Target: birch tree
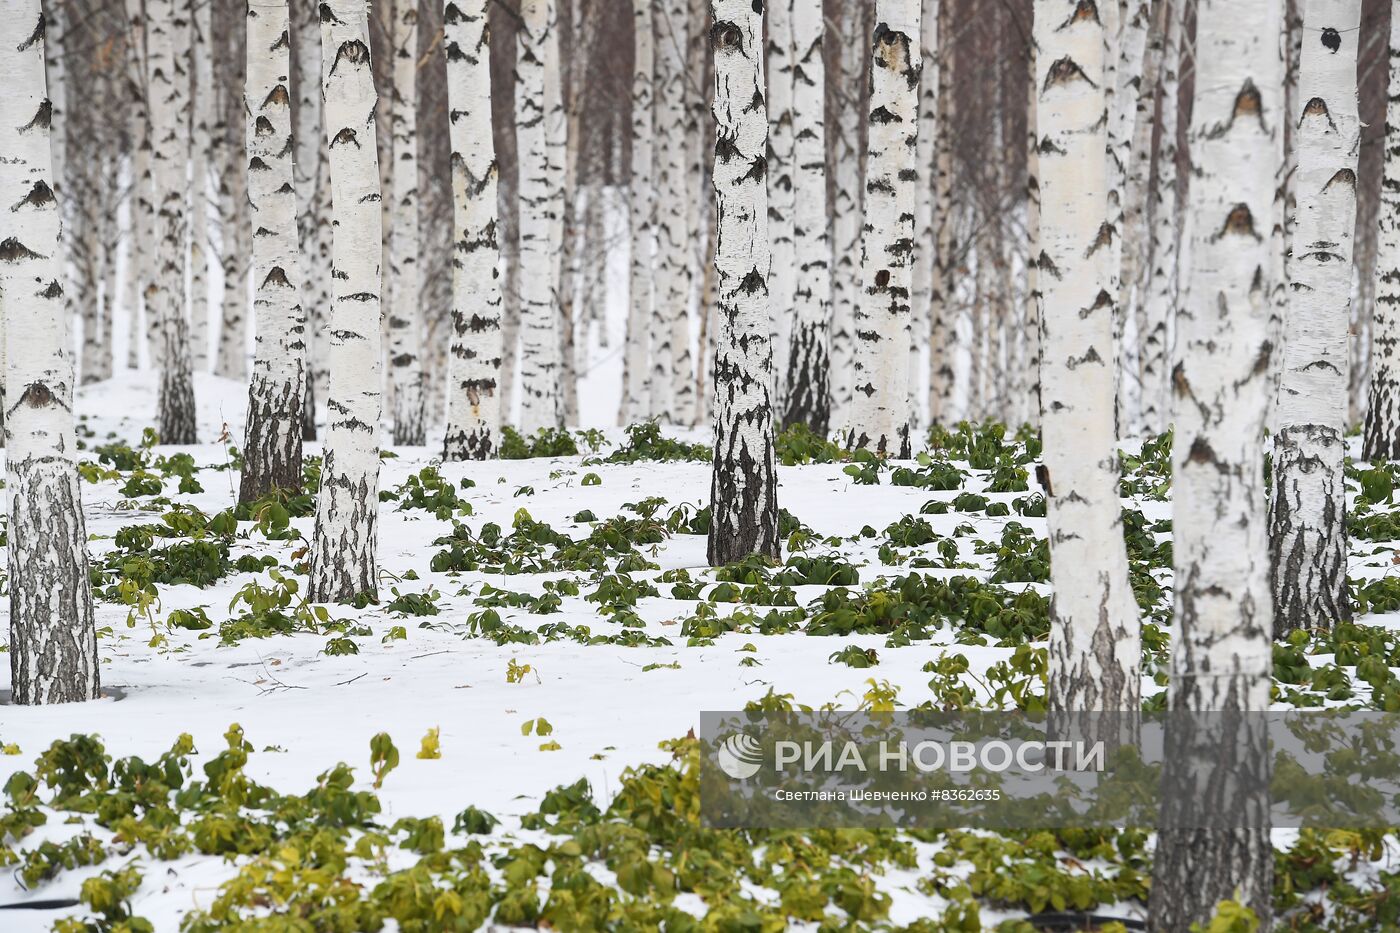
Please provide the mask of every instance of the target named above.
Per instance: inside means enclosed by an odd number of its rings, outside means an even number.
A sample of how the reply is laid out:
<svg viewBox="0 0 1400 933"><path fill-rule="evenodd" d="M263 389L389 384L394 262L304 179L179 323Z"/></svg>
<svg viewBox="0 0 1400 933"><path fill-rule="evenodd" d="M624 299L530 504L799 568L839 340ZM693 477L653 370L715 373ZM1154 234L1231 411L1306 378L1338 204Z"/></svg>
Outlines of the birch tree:
<svg viewBox="0 0 1400 933"><path fill-rule="evenodd" d="M1037 61L1039 53L1033 35L1028 42L1028 77L1029 96L1027 116L1026 189L1026 220L1028 247L1027 264L1027 295L1025 349L1027 422L1034 427L1040 426L1041 408L1041 334L1042 300L1039 266L1040 242L1039 236L1040 218L1039 149L1037 107L1039 86L1037 82Z"/></svg>
<svg viewBox="0 0 1400 933"><path fill-rule="evenodd" d="M196 442L196 416L188 324L185 315L186 238L188 230L186 201L188 142L183 118L189 90L188 78L176 54L177 48L184 52L189 40L188 8L174 0L147 0L147 45L152 138L151 165L157 200L157 270L146 291L148 309L152 310L158 328L160 377L158 400L158 432L163 442L170 444L191 444Z"/></svg>
<svg viewBox="0 0 1400 933"><path fill-rule="evenodd" d="M850 448L868 448L889 457L904 458L911 456L909 403L907 390L911 312L913 213L918 104L920 15L919 0L876 0L873 48L861 288L855 323L855 382L846 442Z"/></svg>
<svg viewBox="0 0 1400 933"><path fill-rule="evenodd" d="M908 374L910 412L918 412L920 403L917 393L921 380L922 351L926 345L931 353L930 371L940 367L938 357L943 351L942 327L932 319L936 310L932 292L937 276L937 234L934 219L936 149L939 88L938 46L940 0L922 0L920 51L922 65L918 102L918 133L916 149L916 169L919 175L914 204L911 304L912 332L915 336L909 343L910 356Z"/></svg>
<svg viewBox="0 0 1400 933"><path fill-rule="evenodd" d="M1389 39L1389 88L1383 160L1384 179L1378 213L1376 288L1372 334L1369 398L1363 434L1363 457L1368 460L1400 460L1400 16L1392 15Z"/></svg>
<svg viewBox="0 0 1400 933"><path fill-rule="evenodd" d="M254 360L249 389L239 501L250 504L273 489L297 489L302 485L302 406L304 399L305 322L300 300L301 269L298 252L295 185L293 180L289 18L286 0L250 2L247 17L246 139L251 213L254 232L251 263L255 289L253 304L256 324Z"/></svg>
<svg viewBox="0 0 1400 933"><path fill-rule="evenodd" d="M190 336L192 347L191 363L195 373L208 371L209 345L209 291L208 278L210 253L208 208L209 174L209 158L214 97L213 76L212 14L213 4L209 2L192 3L193 37L189 53L194 81L194 93L190 161L190 241L191 291Z"/></svg>
<svg viewBox="0 0 1400 933"><path fill-rule="evenodd" d="M1143 425L1148 432L1159 433L1167 429L1170 416L1167 378L1168 328L1177 301L1180 246L1177 201L1180 38L1187 0L1158 0L1168 9L1163 13L1165 29L1162 41L1160 81L1161 100L1155 177L1152 183L1150 244L1148 248L1149 268L1143 300L1143 332L1141 336L1142 412Z"/></svg>
<svg viewBox="0 0 1400 933"><path fill-rule="evenodd" d="M1178 314L1174 368L1175 428L1173 447L1174 619L1169 707L1180 713L1260 712L1269 709L1273 650L1264 475L1264 435L1270 391L1272 252L1271 231L1283 119L1282 62L1276 40L1280 5L1271 0L1197 0L1195 100L1190 135L1193 175L1190 197L1193 226L1190 301ZM1209 778L1192 793L1166 795L1155 858L1149 915L1156 930L1179 930L1209 922L1219 901L1236 898L1255 910L1267 929L1271 906L1273 857L1265 813L1229 779L1238 771L1258 768L1268 754L1246 718L1182 715L1168 720L1168 768ZM1255 816L1252 827L1235 829L1180 829L1207 825L1216 807Z"/></svg>
<svg viewBox="0 0 1400 933"><path fill-rule="evenodd" d="M490 88L490 46L486 0L447 0L444 12L444 40L447 68L454 224L452 342L448 376L447 423L443 460L481 460L495 456L501 407L499 390L502 350L497 213L498 166L494 150Z"/></svg>
<svg viewBox="0 0 1400 933"><path fill-rule="evenodd" d="M396 9L393 36L393 92L395 99L392 111L393 157L391 176L392 200L389 258L390 266L390 304L388 317L391 407L394 444L416 446L425 444L425 399L422 362L420 356L422 322L419 263L419 174L417 120L418 0L400 0Z"/></svg>
<svg viewBox="0 0 1400 933"><path fill-rule="evenodd" d="M362 594L377 595L376 540L379 458L378 424L381 412L380 266L382 254L381 197L374 117L376 98L373 82L366 8L362 0L327 0L321 4L322 74L325 127L328 135L333 214L334 302L330 324L328 418L321 484L311 551L308 596L313 602L347 602Z"/></svg>
<svg viewBox="0 0 1400 933"><path fill-rule="evenodd" d="M551 177L546 90L549 51L558 49L553 34L556 25L554 0L524 0L521 10L516 98L516 127L520 172L520 244L521 288L520 369L522 381L521 429L528 434L558 424L560 344L554 286L558 271L558 253L552 250L556 183Z"/></svg>
<svg viewBox="0 0 1400 933"><path fill-rule="evenodd" d="M766 173L771 256L769 279L770 334L774 352L777 399L781 400L786 390L783 381L787 371L788 339L792 327L798 281L796 272L795 211L797 206L795 188L794 69L793 0L772 0L764 6L767 15L766 96L770 125Z"/></svg>
<svg viewBox="0 0 1400 933"><path fill-rule="evenodd" d="M649 322L653 314L654 292L653 265L655 261L655 167L653 143L654 126L655 43L654 0L633 0L634 46L631 125L632 159L629 192L630 260L628 323L624 356L624 391L622 421L627 424L638 422L649 414L648 377Z"/></svg>
<svg viewBox="0 0 1400 933"><path fill-rule="evenodd" d="M764 103L762 19L751 0L712 0L713 25L710 34L715 70L713 111L717 124L713 181L717 207L715 264L719 306L714 401L714 453L708 557L711 566L725 565L751 554L779 557L777 486L768 301L769 233L763 165L767 154L768 120Z"/></svg>
<svg viewBox="0 0 1400 933"><path fill-rule="evenodd" d="M294 114L294 135L299 243L301 250L302 279L300 293L306 323L303 414L304 440L315 439L315 400L324 398L328 376L326 365L327 336L326 327L331 297L330 187L326 141L322 118L320 29L318 7L312 3L294 3L292 22L297 105Z"/></svg>
<svg viewBox="0 0 1400 933"><path fill-rule="evenodd" d="M84 701L99 696L100 679L85 529L76 459L78 451L72 407L73 366L66 334L59 205L55 196L45 61L44 21L39 0L16 0L0 23L0 78L6 91L0 98L0 185L10 209L0 212L0 304L9 323L4 330L4 383L12 389L5 398L6 492L8 520L9 648L13 702L24 705Z"/></svg>
<svg viewBox="0 0 1400 933"><path fill-rule="evenodd" d="M1356 198L1356 172L1360 133L1357 105L1356 61L1361 0L1307 0L1298 95L1302 110L1295 120L1298 144L1297 215L1290 269L1292 295L1284 325L1284 347L1274 444L1270 536L1274 585L1275 626L1278 632L1328 627L1351 616L1346 579L1347 552L1343 468L1349 360L1348 337Z"/></svg>
<svg viewBox="0 0 1400 933"><path fill-rule="evenodd" d="M824 21L820 5L792 0L792 37L794 52L792 125L794 140L794 234L797 280L783 393L785 408L784 425L801 423L820 436L826 435L830 417L828 338L831 248L828 232L825 117L826 97L823 51Z"/></svg>
<svg viewBox="0 0 1400 933"><path fill-rule="evenodd" d="M1037 0L1034 28L1037 60L1040 208L1038 273L1042 295L1042 431L1048 504L1047 518L1053 588L1047 698L1052 711L1137 710L1140 702L1138 609L1129 582L1126 550L1121 528L1114 416L1115 374L1113 255L1108 217L1105 102L1104 28L1093 0Z"/></svg>
<svg viewBox="0 0 1400 933"><path fill-rule="evenodd" d="M866 44L855 39L865 31L867 0L841 0L839 61L841 66L841 93L838 97L834 153L834 176L832 215L833 257L832 280L832 314L830 338L830 364L831 424L844 428L848 424L853 389L855 308L859 298L859 267L861 222L864 200L861 184L861 89L866 83L863 72Z"/></svg>
<svg viewBox="0 0 1400 933"><path fill-rule="evenodd" d="M690 238L687 152L683 140L688 139L686 105L688 21L686 0L660 0L661 21L658 35L656 73L656 138L667 142L660 147L656 176L657 196L655 230L656 267L651 330L649 407L652 416L676 422L676 376L683 356L688 357L678 338L684 336L688 345L687 307L690 289L689 264Z"/></svg>

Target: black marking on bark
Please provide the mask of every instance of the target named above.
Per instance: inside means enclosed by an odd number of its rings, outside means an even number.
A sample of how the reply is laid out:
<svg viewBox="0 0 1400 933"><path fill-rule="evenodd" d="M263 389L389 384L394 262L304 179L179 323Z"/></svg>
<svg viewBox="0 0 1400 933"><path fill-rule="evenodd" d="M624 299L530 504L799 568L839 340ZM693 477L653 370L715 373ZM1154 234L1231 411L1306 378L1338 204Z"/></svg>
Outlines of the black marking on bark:
<svg viewBox="0 0 1400 933"><path fill-rule="evenodd" d="M20 128L21 133L27 132L32 129L50 129L52 121L52 102L46 97L40 104L34 116L29 123Z"/></svg>
<svg viewBox="0 0 1400 933"><path fill-rule="evenodd" d="M10 209L16 211L23 207L41 208L56 202L56 199L51 188L45 181L39 180L34 183L29 192L23 199Z"/></svg>
<svg viewBox="0 0 1400 933"><path fill-rule="evenodd" d="M1344 168L1337 171L1327 182L1323 187L1324 192L1331 188L1333 184L1343 184L1349 187L1354 191L1356 187L1356 176L1354 171L1348 168Z"/></svg>
<svg viewBox="0 0 1400 933"><path fill-rule="evenodd" d="M42 10L39 14L36 25L30 36L19 44L17 50L22 52L27 51L45 38L46 32L46 18Z"/></svg>
<svg viewBox="0 0 1400 933"><path fill-rule="evenodd" d="M1340 49L1341 41L1341 37L1338 31L1332 27L1325 27L1322 31L1320 38L1321 44L1330 52L1334 54Z"/></svg>
<svg viewBox="0 0 1400 933"><path fill-rule="evenodd" d="M1051 64L1047 72L1043 90L1048 90L1053 87L1070 83L1074 81L1085 81L1092 87L1098 87L1072 58L1065 56Z"/></svg>
<svg viewBox="0 0 1400 933"><path fill-rule="evenodd" d="M1230 210L1216 239L1219 239L1227 235L1236 235L1249 237L1257 241L1261 239L1255 230L1253 216L1247 204L1243 203L1238 203Z"/></svg>
<svg viewBox="0 0 1400 933"><path fill-rule="evenodd" d="M9 264L45 258L43 256L31 250L14 237L0 241L0 261Z"/></svg>

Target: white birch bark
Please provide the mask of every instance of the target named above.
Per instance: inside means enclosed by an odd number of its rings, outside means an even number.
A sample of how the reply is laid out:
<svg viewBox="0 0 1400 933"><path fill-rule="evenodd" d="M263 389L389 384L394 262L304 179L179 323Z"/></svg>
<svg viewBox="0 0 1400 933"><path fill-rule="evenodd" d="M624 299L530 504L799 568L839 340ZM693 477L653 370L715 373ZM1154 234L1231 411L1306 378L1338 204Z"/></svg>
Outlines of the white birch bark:
<svg viewBox="0 0 1400 933"><path fill-rule="evenodd" d="M549 7L549 29L543 34L540 48L544 57L543 102L546 164L548 232L549 254L551 258L550 277L551 312L555 321L553 332L556 343L552 358L553 426L563 426L566 409L564 381L576 379L573 365L564 364L565 337L572 353L573 322L564 320L566 305L562 293L564 285L564 243L567 206L568 140L568 120L563 93L564 76L558 7L560 0L546 0Z"/></svg>
<svg viewBox="0 0 1400 933"><path fill-rule="evenodd" d="M1392 15L1388 51L1388 87L1383 164L1384 177L1378 214L1376 273L1376 293L1372 334L1369 398L1363 434L1363 457L1369 460L1400 460L1400 16Z"/></svg>
<svg viewBox="0 0 1400 933"><path fill-rule="evenodd" d="M630 259L628 320L624 357L624 393L621 422L628 425L646 418L650 413L648 352L654 300L656 181L653 141L655 122L655 84L656 32L654 18L655 0L633 0L634 54L631 125L632 161L629 188Z"/></svg>
<svg viewBox="0 0 1400 933"><path fill-rule="evenodd" d="M318 4L298 1L292 5L292 32L296 91L294 115L295 177L297 192L298 230L302 275L300 294L306 323L303 414L304 440L315 440L316 401L325 399L328 371L325 364L328 338L326 325L329 315L331 280L330 184L327 175L327 150L322 118L320 30Z"/></svg>
<svg viewBox="0 0 1400 933"><path fill-rule="evenodd" d="M937 276L935 269L938 262L934 204L936 193L936 157L939 103L939 0L922 0L920 49L922 65L919 93L917 149L915 163L918 176L915 194L911 311L913 339L909 343L910 358L908 368L909 409L916 423L921 402L918 393L922 380L922 352L925 346L930 348L931 360L943 351L931 343L939 326L933 320L934 305L932 292Z"/></svg>
<svg viewBox="0 0 1400 933"><path fill-rule="evenodd" d="M1307 0L1300 79L1298 127L1297 217L1290 268L1292 294L1284 326L1283 358L1274 443L1270 535L1273 563L1276 631L1325 628L1351 616L1346 581L1347 550L1343 469L1349 359L1348 335L1356 201L1356 172L1360 133L1357 105L1356 63L1361 0Z"/></svg>
<svg viewBox="0 0 1400 933"><path fill-rule="evenodd" d="M868 44L865 40L867 0L842 0L841 6L839 59L841 66L833 163L835 175L832 211L833 260L832 277L832 315L830 339L831 424L840 427L848 425L854 384L855 308L860 295L859 264L864 195L862 188L861 88L865 87L864 56Z"/></svg>
<svg viewBox="0 0 1400 933"><path fill-rule="evenodd" d="M1028 43L1028 80L1029 96L1027 113L1026 196L1026 219L1028 246L1025 353L1027 422L1033 427L1039 428L1041 416L1041 340L1042 298L1039 267L1040 241L1040 210L1039 149L1037 107L1038 102L1037 61L1039 53L1033 36Z"/></svg>
<svg viewBox="0 0 1400 933"><path fill-rule="evenodd" d="M255 352L249 388L239 502L251 503L274 489L299 489L302 484L302 406L304 399L305 320L300 300L301 263L298 250L290 85L290 36L287 0L250 0L247 17L246 144L253 233L251 265L254 284Z"/></svg>
<svg viewBox="0 0 1400 933"><path fill-rule="evenodd" d="M651 335L649 398L650 415L673 423L679 421L676 375L683 357L688 359L688 320L690 249L687 151L683 142L687 137L686 89L687 77L688 8L685 0L660 0L656 68L656 139L666 141L657 154L656 264Z"/></svg>
<svg viewBox="0 0 1400 933"><path fill-rule="evenodd" d="M779 557L777 486L772 397L772 362L767 294L770 252L764 171L769 127L764 101L762 19L751 0L711 0L714 23L709 34L715 63L714 114L718 126L713 178L717 207L715 264L719 306L714 401L714 456L711 497L712 520L708 541L708 560L715 567L755 554Z"/></svg>
<svg viewBox="0 0 1400 933"><path fill-rule="evenodd" d="M803 423L818 436L826 436L830 417L828 329L830 294L831 245L828 231L825 112L826 96L823 52L824 20L820 6L799 0L785 0L792 3L793 69L794 215L795 267L798 273L784 388L784 425Z"/></svg>
<svg viewBox="0 0 1400 933"><path fill-rule="evenodd" d="M189 143L185 121L189 82L177 49L184 51L190 38L190 23L186 12L176 0L148 0L147 11L148 84L151 104L152 150L152 174L157 200L157 269L147 289L147 305L158 328L161 371L158 400L158 432L163 442L170 444L193 444L196 439L195 407L188 325L185 314L185 286L187 219L187 164Z"/></svg>
<svg viewBox="0 0 1400 933"><path fill-rule="evenodd" d="M328 417L323 468L311 554L308 596L313 602L347 602L362 594L377 596L376 554L382 359L381 354L380 302L382 243L380 182L374 120L376 97L373 81L366 10L362 0L327 0L321 4L324 121L328 138L333 211L334 302L330 324Z"/></svg>
<svg viewBox="0 0 1400 933"><path fill-rule="evenodd" d="M774 351L775 403L781 411L786 390L784 382L787 372L788 338L792 328L797 286L794 218L796 207L795 182L793 3L789 0L772 0L766 3L766 99L770 124L766 175L771 253L769 280L770 335Z"/></svg>
<svg viewBox="0 0 1400 933"><path fill-rule="evenodd" d="M0 335L4 345L4 383L13 389L5 399L6 473L9 555L9 648L13 702L25 705L83 701L98 698L100 679L84 521L76 464L77 448L72 402L73 365L66 337L59 205L54 195L48 95L45 77L43 16L39 0L15 0L0 25L0 154L0 186L9 209L0 213L0 298L8 324Z"/></svg>
<svg viewBox="0 0 1400 933"><path fill-rule="evenodd" d="M127 282L129 300L124 305L130 309L128 316L127 368L139 369L142 346L147 345L146 332L141 326L142 310L149 316L146 288L151 279L154 259L155 210L150 167L151 149L150 98L148 90L145 11L142 0L125 0L127 24L126 43L126 58L131 96L130 131L134 151L131 158L128 201L131 217L132 234L128 242Z"/></svg>
<svg viewBox="0 0 1400 933"><path fill-rule="evenodd" d="M933 169L934 198L932 212L935 234L935 242L931 262L930 309L929 410L931 423L947 425L953 421L956 360L962 352L955 295L956 284L950 266L954 230L953 163L952 136L951 132L937 134L934 143L935 159ZM956 102L952 93L952 73L954 42L945 42L937 57L938 107L938 125L953 127ZM940 4L940 34L947 37L951 17L947 4Z"/></svg>
<svg viewBox="0 0 1400 933"><path fill-rule="evenodd" d="M1178 298L1178 273L1181 250L1177 187L1179 97L1180 41L1187 0L1158 0L1169 8L1165 14L1165 30L1162 42L1160 81L1161 100L1155 176L1152 186L1151 234L1146 290L1142 301L1141 368L1142 427L1154 435L1166 431L1171 419L1168 388L1168 342L1169 326Z"/></svg>
<svg viewBox="0 0 1400 933"><path fill-rule="evenodd" d="M1274 199L1284 113L1281 58L1276 37L1280 6L1272 0L1199 0L1197 7L1195 98L1190 136L1193 175L1189 204L1193 222L1189 299L1178 315L1174 359L1175 432L1173 446L1174 606L1169 708L1183 714L1256 712L1269 710L1273 649L1263 437L1269 408ZM1175 930L1210 922L1219 901L1233 898L1254 909L1267 930L1272 905L1273 857L1266 805L1244 790L1236 775L1256 773L1268 756L1261 735L1240 717L1182 715L1168 720L1168 770L1179 769L1189 792L1164 795L1163 816L1167 825L1199 827L1216 809L1255 814L1251 828L1211 830L1170 828L1159 830L1149 911L1156 929Z"/></svg>
<svg viewBox="0 0 1400 933"><path fill-rule="evenodd" d="M495 456L501 418L500 381L502 356L501 305L497 211L498 166L494 150L490 88L490 46L487 17L487 0L446 0L444 15L444 39L447 68L455 236L454 241L452 343L448 377L447 422L443 460L482 460Z"/></svg>
<svg viewBox="0 0 1400 933"><path fill-rule="evenodd" d="M675 420L684 426L698 422L701 371L711 366L714 358L700 347L698 360L691 339L691 308L695 307L699 319L712 312L705 303L705 279L712 255L709 235L714 229L706 183L709 162L713 151L708 80L712 73L709 33L711 19L708 0L688 0L687 55L686 76L684 81L685 105L686 212L684 220L688 248L685 252L685 313L673 319L674 399ZM696 330L706 330L702 322Z"/></svg>
<svg viewBox="0 0 1400 933"><path fill-rule="evenodd" d="M907 458L911 453L907 386L910 332L910 305L914 186L918 112L920 11L919 0L877 0L873 50L866 188L866 209L861 277L862 292L855 319L855 382L846 442L851 448L868 448L888 457Z"/></svg>
<svg viewBox="0 0 1400 933"><path fill-rule="evenodd" d="M520 221L521 311L519 366L522 383L521 428L527 435L559 423L559 336L555 284L558 273L559 254L553 250L556 206L548 123L552 119L547 93L550 48L556 50L554 0L524 0L519 36L518 84L516 90L516 126L520 172Z"/></svg>
<svg viewBox="0 0 1400 933"><path fill-rule="evenodd" d="M209 359L209 291L208 276L210 255L208 201L212 114L215 96L213 84L212 3L196 1L192 4L193 38L189 52L194 82L190 183L190 239L191 291L190 336L192 347L191 362L194 372L207 372Z"/></svg>
<svg viewBox="0 0 1400 933"><path fill-rule="evenodd" d="M1136 10L1146 23L1145 44L1139 73L1127 82L1135 105L1122 194L1123 212L1121 232L1122 246L1120 261L1120 300L1134 321L1135 344L1121 349L1127 379L1135 384L1137 400L1132 427L1140 433L1145 424L1144 364L1148 331L1146 312L1146 259L1150 236L1147 211L1153 155L1152 143L1156 125L1154 118L1159 93L1170 2L1162 0L1150 5L1144 0Z"/></svg>
<svg viewBox="0 0 1400 933"><path fill-rule="evenodd" d="M226 145L226 158L220 192L221 263L223 271L223 285L220 309L221 324L214 370L216 374L228 379L241 380L247 376L247 318L249 302L249 263L251 256L250 210L248 204L247 176L244 170L246 163L242 133L235 138L231 135Z"/></svg>
<svg viewBox="0 0 1400 933"><path fill-rule="evenodd" d="M422 323L419 260L419 183L417 117L418 6L416 0L398 3L393 30L393 91L395 98L392 114L393 151L390 244L390 304L388 313L391 412L395 445L421 446L426 442L424 374L420 355Z"/></svg>
<svg viewBox="0 0 1400 933"><path fill-rule="evenodd" d="M1037 122L1041 203L1039 272L1042 295L1042 423L1053 588L1047 698L1052 711L1138 710L1140 702L1138 609L1129 583L1126 551L1121 528L1114 418L1115 374L1113 255L1108 217L1105 102L1104 26L1092 1L1036 0L1034 32L1037 46Z"/></svg>
<svg viewBox="0 0 1400 933"><path fill-rule="evenodd" d="M1119 388L1115 396L1119 429L1126 429L1129 422L1127 375L1132 369L1123 362L1127 318L1131 313L1131 286L1121 278L1126 199L1137 99L1137 85L1145 50L1148 22L1147 0L1110 0L1098 6L1108 34L1105 84L1108 95L1108 217L1113 258L1110 269L1112 293L1115 297L1115 363Z"/></svg>

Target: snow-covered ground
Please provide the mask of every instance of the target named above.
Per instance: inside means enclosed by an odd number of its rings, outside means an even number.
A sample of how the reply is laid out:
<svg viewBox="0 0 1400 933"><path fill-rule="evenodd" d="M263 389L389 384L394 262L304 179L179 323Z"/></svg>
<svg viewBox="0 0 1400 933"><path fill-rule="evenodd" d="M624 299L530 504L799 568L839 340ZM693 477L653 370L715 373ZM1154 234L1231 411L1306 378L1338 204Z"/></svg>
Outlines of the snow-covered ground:
<svg viewBox="0 0 1400 933"><path fill-rule="evenodd" d="M432 449L398 449L382 463L381 490L393 491L434 463L471 512L444 518L385 500L380 513L381 604L365 608L331 607L334 618L353 620L356 654L326 654L332 634L294 634L220 644L217 625L231 616L230 603L245 584L273 582L267 572L232 572L211 586L160 585L155 630L144 620L129 628L127 606L98 601L102 679L111 696L79 706L0 709L1 785L55 741L79 732L99 735L110 756L155 759L185 732L194 738L193 775L225 747L224 733L236 722L252 746L246 774L284 793L304 793L336 761L356 768L356 789L370 789L370 740L387 732L403 755L378 792L386 827L401 817L438 817L450 828L456 814L473 805L503 820L492 845L537 839L539 832L519 826L552 789L585 778L601 808L619 791L629 767L671 761L658 745L697 729L700 711L735 709L770 692L810 705L857 706L873 679L897 689L900 703L911 706L932 697L926 664L954 652L967 657L976 703L990 703L985 671L1010 657L1015 647L958 643L955 624L899 648L882 635L814 636L737 631L691 646L679 629L699 604L672 596L669 582L635 606L651 648L561 640L499 644L468 629L488 586L538 597L550 581L574 580L580 588L546 616L503 606L500 620L533 632L546 622L588 627L595 636L625 631L585 597L598 586L587 571L522 574L433 572L428 565L456 519L475 531L492 522L509 531L519 509L577 540L592 528L587 518L637 517L655 496L658 517L685 503L698 510L708 500L709 466L701 461L602 463L625 440L622 430L609 429L598 455L438 465ZM840 463L780 467L780 504L816 534L807 555L834 555L860 568L861 584L905 574L911 557L930 559L929 577L989 576L997 555L978 552L979 542L997 542L1010 521L1043 536L1044 519L975 508L921 509L972 492L1008 506L1035 491L986 492L987 471L972 471L959 488L945 491L891 484L888 471L877 484L859 484ZM73 868L27 890L17 869L0 876L0 904L77 896L83 879L136 858L146 875L130 906L159 930L175 930L190 911L206 910L246 860L190 853L165 862L117 844L101 865ZM164 479L162 495L212 515L233 506L237 484L226 447L240 442L244 385L204 375L197 382L202 447L189 448L203 492L179 493L174 477ZM144 370L83 390L77 406L87 449L117 438L135 447L155 410L154 379ZM890 897L889 929L944 916L949 904L926 881L941 872L967 876L973 869L961 860L935 868L935 858L949 843L910 836L914 862L875 871L874 888ZM99 562L124 526L158 522L165 507L149 508L151 497L122 495L124 477L83 484L92 552ZM632 572L640 582L683 568L697 581L710 581L703 534L674 534L638 550L660 569ZM905 518L926 520L938 539L955 541L958 569L938 569L935 544L896 548L900 564L881 561L886 527ZM244 521L230 556L273 556L284 569L296 563L299 540L269 540ZM70 838L83 828L110 842L112 835L86 817L52 818L19 848ZM0 911L0 931L39 930L80 909ZM436 615L416 616L389 611L394 594L438 594ZM1384 576L1390 551L1359 547L1353 576ZM172 612L203 608L215 626L203 632L165 626ZM1030 912L1013 898L983 904L982 925ZM1169 517L1169 503L1146 494L1128 499L1150 524ZM878 656L873 667L854 667L829 658L852 644ZM429 730L438 729L441 757L421 760L413 754ZM605 424L614 396L584 403L593 424ZM1064 857L1065 876L1118 868ZM808 606L825 587L795 586L796 605ZM1108 903L1100 910L1141 916L1141 905ZM522 729L541 717L553 727L546 739ZM1007 582L1006 590L1049 591L1043 583ZM700 914L704 903L688 893L676 904ZM1389 871L1390 846L1372 871ZM312 517L291 524L309 538ZM1146 671L1144 694L1159 690ZM8 665L2 665L0 689L8 687ZM719 603L720 615L740 607Z"/></svg>

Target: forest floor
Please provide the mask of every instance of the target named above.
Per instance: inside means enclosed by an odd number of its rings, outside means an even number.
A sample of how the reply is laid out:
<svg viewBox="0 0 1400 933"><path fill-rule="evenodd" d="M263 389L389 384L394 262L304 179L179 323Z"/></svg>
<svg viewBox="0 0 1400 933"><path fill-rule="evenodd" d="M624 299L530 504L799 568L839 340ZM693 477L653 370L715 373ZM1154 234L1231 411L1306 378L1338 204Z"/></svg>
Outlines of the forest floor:
<svg viewBox="0 0 1400 933"><path fill-rule="evenodd" d="M246 928L272 912L310 923L258 929L472 928L477 920L578 929L686 929L685 917L706 918L710 929L1014 929L1027 914L1069 909L1141 919L1151 848L1146 833L716 833L693 826L694 777L685 740L703 711L766 705L1035 708L1042 693L1047 580L1043 503L1033 479L1036 443L992 428L942 435L918 462L852 463L812 437L787 436L779 472L787 567L707 568L703 527L709 484L706 433L592 431L527 441L539 457L440 465L434 448L395 448L380 472L380 604L315 611L302 601L298 568L314 521L307 496L233 515L243 385L200 377L200 435L227 441L184 449L142 445L155 395L149 371L84 390L78 404L85 465L84 502L96 571L104 699L79 706L0 709L0 785L8 790L0 830L0 905L84 896L83 906L0 912L0 930L48 930L58 916L90 917L91 930L117 929L128 908L160 930ZM1325 929L1378 929L1383 917L1371 894L1400 887L1394 838L1380 833L1322 837L1279 832L1280 862L1292 888L1279 905ZM1160 693L1164 682L1170 577L1169 445L1160 440L1130 448L1123 489L1135 589L1145 610L1144 697ZM1399 665L1400 578L1388 577L1400 524L1387 510L1395 478L1384 468L1356 475L1357 510L1369 533L1353 549L1362 629ZM1400 681L1334 663L1338 644L1315 640L1293 646L1280 705L1384 704ZM906 574L943 589L931 625L902 624L923 610L897 583ZM78 735L95 736L113 761L133 755L161 770L109 763Z"/></svg>

